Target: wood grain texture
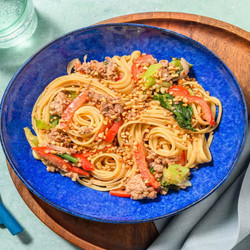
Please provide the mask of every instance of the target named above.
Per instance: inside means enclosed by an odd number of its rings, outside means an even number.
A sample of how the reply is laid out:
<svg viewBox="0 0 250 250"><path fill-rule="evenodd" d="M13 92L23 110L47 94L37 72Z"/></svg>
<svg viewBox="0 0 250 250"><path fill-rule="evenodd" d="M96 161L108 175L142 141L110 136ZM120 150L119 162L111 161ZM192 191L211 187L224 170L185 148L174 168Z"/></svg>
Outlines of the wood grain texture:
<svg viewBox="0 0 250 250"><path fill-rule="evenodd" d="M181 13L156 12L152 13L142 13L123 16L103 21L102 23L138 23L151 25L160 27L175 31L190 37L206 46L221 58L228 66L235 75L243 90L249 111L250 111L250 87L248 83L250 79L249 63L250 57L250 34L247 32L237 27L221 21L206 17ZM12 179L19 193L28 206L40 220L60 236L83 249L146 249L158 235L155 227L152 222L136 224L112 224L96 222L78 218L65 213L49 205L37 197L29 191L8 165Z"/></svg>
<svg viewBox="0 0 250 250"><path fill-rule="evenodd" d="M108 249L112 250L121 249L127 250L134 249L146 249L158 235L158 234L153 223L125 224L117 224L103 223L82 219L63 212L51 206L40 199L27 189L14 172L7 162L7 164L11 177L19 193L27 205L38 218L51 229L59 235L70 242L83 249L95 250Z"/></svg>

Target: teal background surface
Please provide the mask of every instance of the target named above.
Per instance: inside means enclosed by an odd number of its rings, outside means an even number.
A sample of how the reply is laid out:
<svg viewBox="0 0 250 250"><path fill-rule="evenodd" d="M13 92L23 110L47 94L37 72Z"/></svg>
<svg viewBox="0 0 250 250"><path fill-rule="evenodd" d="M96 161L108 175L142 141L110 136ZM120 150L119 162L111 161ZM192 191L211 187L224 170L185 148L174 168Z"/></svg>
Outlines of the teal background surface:
<svg viewBox="0 0 250 250"><path fill-rule="evenodd" d="M98 0L94 1L88 0L33 0L36 10L38 18L38 25L36 30L32 37L21 44L13 48L0 50L0 98L2 98L3 93L9 81L21 65L33 54L47 43L61 35L70 31L96 23L117 16L135 13L155 11L182 12L206 16L214 18L230 23L250 32L250 17L249 12L250 8L248 0L236 1L238 0L230 0L226 1L220 0L177 0L173 1L165 0L125 0L121 1L115 0ZM6 228L0 226L0 249L6 250L11 249L78 249L60 237L43 224L28 208L16 190L14 185L10 177L2 150L0 150L0 192L2 201L8 209L20 223L25 230L17 236L12 236Z"/></svg>

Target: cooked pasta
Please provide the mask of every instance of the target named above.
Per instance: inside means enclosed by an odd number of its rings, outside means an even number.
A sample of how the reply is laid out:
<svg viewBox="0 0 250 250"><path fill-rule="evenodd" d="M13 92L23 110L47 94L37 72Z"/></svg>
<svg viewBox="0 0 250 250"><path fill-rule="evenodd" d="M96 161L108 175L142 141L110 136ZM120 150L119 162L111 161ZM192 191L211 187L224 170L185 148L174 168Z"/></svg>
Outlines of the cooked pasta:
<svg viewBox="0 0 250 250"><path fill-rule="evenodd" d="M86 55L82 63L77 59L69 63L67 70L69 74L57 78L48 85L36 101L32 114L32 126L37 136L25 127L26 136L33 150L33 154L36 159L41 159L49 171L53 172L57 171L88 187L102 191L109 191L111 195L136 199L155 198L157 193L166 194L169 188L185 188L191 185L189 181L190 169L195 167L199 164L210 162L212 157L209 149L213 138L213 132L220 122L222 111L221 103L217 98L213 97L194 79L187 76L191 65L183 58L174 58L169 63L166 59L158 61L151 55L142 54L138 51L134 51L131 55L108 57L102 62L94 61L86 62Z"/></svg>

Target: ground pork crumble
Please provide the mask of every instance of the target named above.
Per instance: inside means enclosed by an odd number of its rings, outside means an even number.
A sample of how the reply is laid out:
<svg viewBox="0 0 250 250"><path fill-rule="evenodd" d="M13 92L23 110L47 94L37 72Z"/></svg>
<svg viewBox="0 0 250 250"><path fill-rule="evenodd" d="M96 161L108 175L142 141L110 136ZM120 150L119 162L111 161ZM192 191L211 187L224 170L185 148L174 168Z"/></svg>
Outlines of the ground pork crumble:
<svg viewBox="0 0 250 250"><path fill-rule="evenodd" d="M92 105L94 104L99 108L101 113L106 117L108 117L113 120L118 119L116 118L120 117L124 110L124 102L119 97L115 98L111 97L107 95L103 95L99 94L92 90L89 90L89 94L88 95L90 99L90 101Z"/></svg>
<svg viewBox="0 0 250 250"><path fill-rule="evenodd" d="M64 92L59 92L50 104L50 111L51 115L57 115L61 116L71 101Z"/></svg>
<svg viewBox="0 0 250 250"><path fill-rule="evenodd" d="M90 62L83 62L82 65L76 70L78 71L91 76L101 78L107 80L115 81L118 79L119 75L118 66L114 63L113 59L109 57L105 57L105 61L103 62L99 62L95 60L91 60Z"/></svg>
<svg viewBox="0 0 250 250"><path fill-rule="evenodd" d="M126 184L126 192L131 194L131 198L135 200L138 200L146 198L153 199L157 196L157 192L155 191L153 187L147 187L140 173L135 175L131 176L128 180Z"/></svg>
<svg viewBox="0 0 250 250"><path fill-rule="evenodd" d="M148 60L146 60L140 63L140 66L145 67L147 67L147 69L150 65L155 64L157 63L157 59L153 58L152 58Z"/></svg>
<svg viewBox="0 0 250 250"><path fill-rule="evenodd" d="M48 136L48 143L51 144L58 144L63 147L70 147L71 145L71 140L67 133L60 129L54 128L52 128Z"/></svg>
<svg viewBox="0 0 250 250"><path fill-rule="evenodd" d="M163 168L170 164L176 163L179 159L179 157L178 156L168 157L164 157L157 155L154 151L150 151L147 156L146 158L149 163L149 167L152 167L155 172L154 171L154 176L156 179L160 179L162 176Z"/></svg>
<svg viewBox="0 0 250 250"><path fill-rule="evenodd" d="M160 60L159 63L163 65L163 66L160 71L160 77L161 77L163 81L169 81L173 79L174 78L170 75L168 67L169 67L169 62L166 60Z"/></svg>
<svg viewBox="0 0 250 250"><path fill-rule="evenodd" d="M163 195L167 193L161 188L158 189L160 190L156 190L152 187L147 186L147 184L140 174L136 174L136 175L131 176L127 181L125 185L126 192L131 194L131 198L135 200L138 200L146 198L149 199L153 199L157 196L157 192L159 192ZM169 166L167 165L175 163L177 162L179 158L178 156L170 157L164 157L157 155L155 152L151 151L147 155L146 159L148 163L149 168L153 168L154 172L153 174L156 180L160 180L162 176L163 170L163 168Z"/></svg>

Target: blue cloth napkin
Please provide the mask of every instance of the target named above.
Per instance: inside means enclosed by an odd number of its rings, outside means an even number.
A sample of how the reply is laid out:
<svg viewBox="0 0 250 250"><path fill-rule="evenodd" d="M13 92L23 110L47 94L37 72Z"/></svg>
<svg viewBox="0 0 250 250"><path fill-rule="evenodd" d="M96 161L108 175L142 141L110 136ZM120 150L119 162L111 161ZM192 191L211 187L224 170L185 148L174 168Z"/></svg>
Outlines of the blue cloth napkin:
<svg viewBox="0 0 250 250"><path fill-rule="evenodd" d="M239 160L230 176L217 190L204 200L194 206L171 218L163 219L154 222L160 234L149 248L151 250L159 249L166 250L217 250L240 249L245 250L250 249L250 226L250 167L248 168L250 161L250 128L248 128L246 143Z"/></svg>

